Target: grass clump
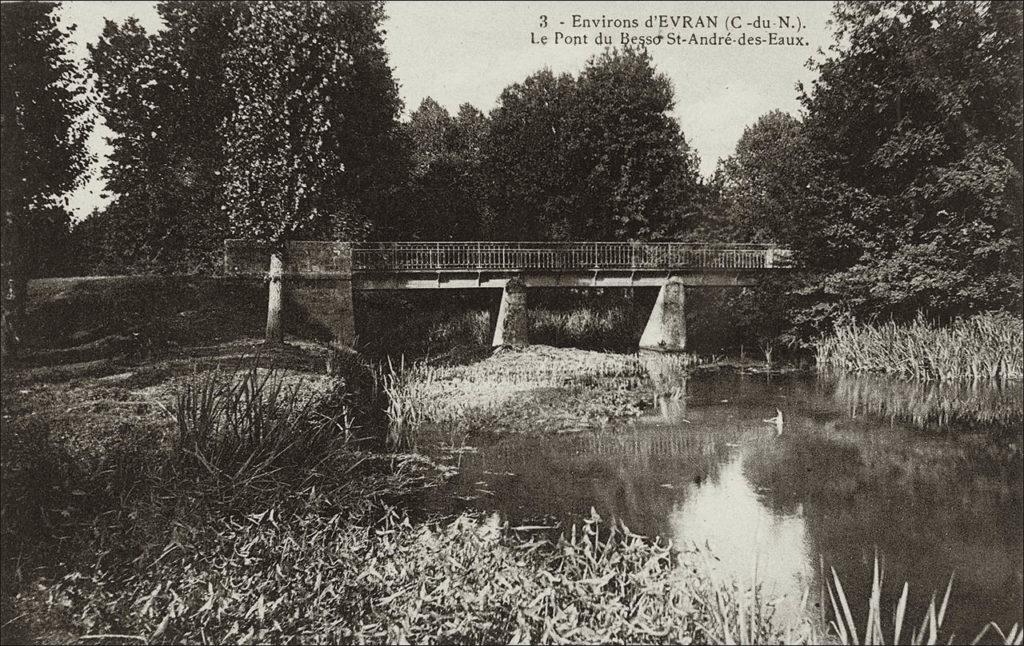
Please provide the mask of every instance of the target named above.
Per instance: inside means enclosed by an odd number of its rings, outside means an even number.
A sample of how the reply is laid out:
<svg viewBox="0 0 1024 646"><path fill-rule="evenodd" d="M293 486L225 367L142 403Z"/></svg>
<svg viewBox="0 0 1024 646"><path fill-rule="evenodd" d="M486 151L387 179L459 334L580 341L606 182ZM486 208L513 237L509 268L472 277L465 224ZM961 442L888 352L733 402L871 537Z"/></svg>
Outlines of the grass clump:
<svg viewBox="0 0 1024 646"><path fill-rule="evenodd" d="M423 361L410 365L389 363L380 370L380 380L387 392L390 437L395 446L416 447L416 437L424 426L442 427L458 437L478 430L496 434L507 432L560 432L590 428L611 418L634 416L641 413L641 406L658 394L672 394L684 389L688 371L698 363L691 355L651 354L614 354L535 345L523 350L502 350L483 361L468 365L432 365Z"/></svg>
<svg viewBox="0 0 1024 646"><path fill-rule="evenodd" d="M1021 379L1024 374L1024 329L1020 318L1001 312L980 314L967 319L958 319L945 326L931 324L921 317L908 324L887 323L881 324L861 324L854 321L836 326L835 332L817 342L817 365L847 372L876 372L917 379L948 381L967 379L1000 381Z"/></svg>
<svg viewBox="0 0 1024 646"><path fill-rule="evenodd" d="M174 459L177 466L190 476L202 475L216 482L225 481L235 482L270 477L283 470L297 472L315 467L317 462L343 448L354 434L354 422L347 402L335 402L331 410L327 410L329 393L306 388L301 379L289 381L284 375L272 369L259 368L256 361L240 373L218 369L196 373L182 385L176 395L171 412L175 420Z"/></svg>

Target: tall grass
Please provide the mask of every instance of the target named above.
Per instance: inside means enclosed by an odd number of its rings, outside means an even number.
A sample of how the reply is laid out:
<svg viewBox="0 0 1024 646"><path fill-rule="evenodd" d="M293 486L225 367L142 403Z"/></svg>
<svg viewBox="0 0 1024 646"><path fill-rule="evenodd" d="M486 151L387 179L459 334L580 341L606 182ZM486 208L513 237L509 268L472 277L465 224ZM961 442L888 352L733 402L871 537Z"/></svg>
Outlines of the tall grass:
<svg viewBox="0 0 1024 646"><path fill-rule="evenodd" d="M242 371L214 370L194 373L180 388L171 409L175 422L175 434L172 441L175 465L185 472L209 477L218 482L248 482L271 476L280 471L307 469L343 446L353 436L354 420L344 402L328 409L329 392L308 387L301 379L290 381L278 370L261 368L254 362Z"/></svg>
<svg viewBox="0 0 1024 646"><path fill-rule="evenodd" d="M614 305L602 303L590 304L580 304L569 310L537 308L530 312L530 338L532 342L556 346L572 346L590 349L623 350L630 347L635 348L641 332L643 324L629 307L620 302Z"/></svg>
<svg viewBox="0 0 1024 646"><path fill-rule="evenodd" d="M533 346L525 351L503 351L481 362L470 365L433 365L420 361L408 366L402 360L398 364L388 361L378 369L378 379L388 396L389 437L393 446L414 448L417 428L425 424L458 425L484 413L495 412L525 392L554 389L592 391L595 402L602 392L624 393L645 389L668 394L678 391L689 370L699 362L695 356L680 354L637 354L627 355Z"/></svg>
<svg viewBox="0 0 1024 646"><path fill-rule="evenodd" d="M940 326L928 322L921 316L909 324L886 323L878 324L845 323L837 326L832 334L817 342L817 365L847 372L878 372L916 379L949 381L965 379L1009 380L1024 377L1024 331L1021 319L1006 313L985 313Z"/></svg>
<svg viewBox="0 0 1024 646"><path fill-rule="evenodd" d="M872 582L867 614L862 633L860 633L840 578L834 568L830 568L831 579L823 573L833 618L829 625L842 644L869 644L873 645L906 643L937 645L942 637L942 627L946 614L953 582L950 578L940 604L936 606L936 597L934 593L919 625L908 624L907 609L909 585L904 583L901 594L893 611L893 617L888 639L883 619L882 594L883 573L877 555L874 560ZM1004 644L1020 645L1024 640L1024 634L1018 624L1013 624L1009 631L1004 633L997 624L989 622L975 637L971 643L977 645L990 631L998 636ZM954 637L948 637L951 643Z"/></svg>

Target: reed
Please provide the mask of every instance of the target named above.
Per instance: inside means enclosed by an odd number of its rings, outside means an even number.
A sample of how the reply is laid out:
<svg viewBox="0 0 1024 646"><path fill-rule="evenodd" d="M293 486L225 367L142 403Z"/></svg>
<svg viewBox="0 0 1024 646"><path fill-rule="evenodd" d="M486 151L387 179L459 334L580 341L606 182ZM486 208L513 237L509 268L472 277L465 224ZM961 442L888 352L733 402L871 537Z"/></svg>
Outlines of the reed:
<svg viewBox="0 0 1024 646"><path fill-rule="evenodd" d="M201 475L217 482L234 483L252 482L285 470L303 470L343 446L352 435L355 426L347 404L335 397L330 408L324 405L332 399L327 388L313 388L301 379L290 380L278 369L259 368L255 360L246 369L235 371L218 369L193 373L178 390L170 411L175 421L175 432L172 438L173 465L179 470L192 476Z"/></svg>
<svg viewBox="0 0 1024 646"><path fill-rule="evenodd" d="M495 412L525 392L547 389L580 390L591 392L647 389L656 392L675 392L699 359L690 355L655 354L616 354L578 350L566 350L543 346L533 346L524 351L501 351L481 362L469 365L432 365L422 360L407 366L404 360L384 362L377 367L378 381L388 398L389 442L395 448L413 448L419 427L428 424L456 427L484 414Z"/></svg>
<svg viewBox="0 0 1024 646"><path fill-rule="evenodd" d="M848 600L840 579L834 568L830 568L831 579L823 572L833 617L829 625L833 633L842 644L858 644L873 645L906 643L936 645L943 638L942 627L946 614L953 582L950 578L940 604L936 606L936 594L932 596L920 624L910 624L907 615L909 584L904 583L901 594L895 605L891 628L887 632L883 624L882 593L883 572L876 554L873 568L872 585L868 607L868 613L863 626L863 633L859 632ZM971 643L976 645L990 632L996 634L1004 644L1021 645L1024 635L1018 624L1014 624L1007 632L1003 632L997 624L990 622L975 637ZM949 643L955 638L950 635Z"/></svg>
<svg viewBox="0 0 1024 646"><path fill-rule="evenodd" d="M876 372L914 379L948 381L971 379L1001 381L1021 379L1024 374L1024 331L1021 319L1004 312L993 312L956 320L944 326L932 324L920 316L908 324L887 323L865 324L854 321L837 325L833 333L817 341L817 362L819 366L846 372Z"/></svg>

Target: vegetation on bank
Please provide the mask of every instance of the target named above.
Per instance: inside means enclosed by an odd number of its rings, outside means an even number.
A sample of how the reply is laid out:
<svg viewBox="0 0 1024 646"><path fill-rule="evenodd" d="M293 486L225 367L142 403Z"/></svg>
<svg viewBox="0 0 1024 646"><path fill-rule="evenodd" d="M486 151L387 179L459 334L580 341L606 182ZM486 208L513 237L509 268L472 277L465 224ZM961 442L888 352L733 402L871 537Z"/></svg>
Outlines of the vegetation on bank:
<svg viewBox="0 0 1024 646"><path fill-rule="evenodd" d="M968 379L986 379L994 381L1018 380L1024 377L1024 325L1019 317L1000 312L981 314L965 319L958 319L946 325L936 325L920 317L908 324L895 323L865 324L853 321L837 326L832 334L817 342L817 365L847 372L876 372L917 379L950 381Z"/></svg>
<svg viewBox="0 0 1024 646"><path fill-rule="evenodd" d="M682 396L687 370L698 363L691 355L623 355L534 345L525 350L502 350L483 360L467 365L434 365L420 363L407 367L390 364L382 371L381 379L388 396L388 414L393 441L402 446L415 447L419 434L440 432L444 440L458 447L471 434L489 435L569 432L598 427L612 418L637 415L658 394Z"/></svg>
<svg viewBox="0 0 1024 646"><path fill-rule="evenodd" d="M762 643L870 640L880 616L881 590L872 593L869 619L852 617L838 577L829 580L831 596L824 618L838 621L833 629L813 618L777 619L772 598L714 577L700 563L707 554L679 551L594 518L553 542L480 516L414 519L403 511L405 497L440 482L445 473L424 457L367 451L367 444L381 440L373 411L358 404L371 401L372 391L360 390L368 372L355 361L328 375L244 365L235 372L204 363L189 366L159 365L129 373L51 383L5 381L3 404L3 605L5 641L73 641L92 638L138 642L416 641L501 642ZM580 380L637 376L641 370L637 358L540 349L539 356L505 352L487 371L497 379L559 382L580 371ZM908 617L902 635L933 643L941 631L944 603L933 603L924 618ZM1019 631L1007 634L1007 642L1020 643Z"/></svg>

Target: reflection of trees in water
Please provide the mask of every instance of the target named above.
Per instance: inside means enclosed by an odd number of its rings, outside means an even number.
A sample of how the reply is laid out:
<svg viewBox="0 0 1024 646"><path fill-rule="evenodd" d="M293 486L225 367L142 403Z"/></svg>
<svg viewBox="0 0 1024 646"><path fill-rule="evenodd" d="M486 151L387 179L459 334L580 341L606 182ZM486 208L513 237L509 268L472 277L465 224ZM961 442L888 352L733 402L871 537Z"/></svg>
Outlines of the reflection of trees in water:
<svg viewBox="0 0 1024 646"><path fill-rule="evenodd" d="M980 629L967 618L984 617L1011 623L1021 619L1022 586L1020 574L1024 561L1020 542L1022 497L1020 473L1002 464L986 464L971 444L959 436L922 435L905 428L868 428L859 424L805 424L794 414L786 422L805 431L781 436L778 443L751 445L744 453L744 474L762 493L764 503L776 513L790 514L801 508L814 551L839 570L851 599L859 605L866 604L870 587L870 567L876 547L886 566L886 579L891 587L910 580L913 599L920 611L932 590L943 589L951 573L956 572L950 624L971 632Z"/></svg>
<svg viewBox="0 0 1024 646"><path fill-rule="evenodd" d="M563 438L501 442L464 459L462 479L466 484L483 480L486 474L516 474L488 482L496 494L487 502L509 515L514 521L552 515L566 523L586 518L592 506L606 519L620 519L635 532L651 536L669 537L668 516L695 484L717 481L721 465L728 459L731 443L739 438L733 434L694 433L677 427L660 429L620 429L613 432L585 433Z"/></svg>
<svg viewBox="0 0 1024 646"><path fill-rule="evenodd" d="M1024 407L1024 394L1019 383L1000 386L992 384L906 381L877 377L840 376L836 381L835 398L851 416L867 413L910 421L920 427L966 425L977 422L998 426L998 430L1020 429Z"/></svg>

